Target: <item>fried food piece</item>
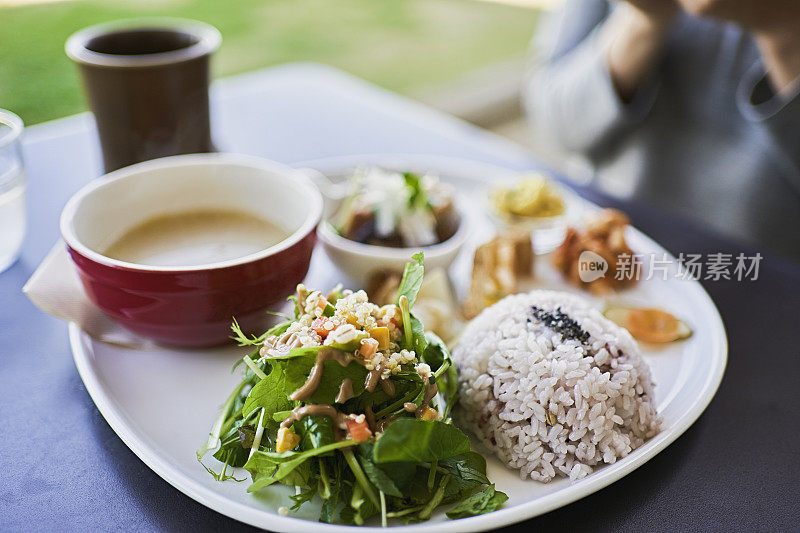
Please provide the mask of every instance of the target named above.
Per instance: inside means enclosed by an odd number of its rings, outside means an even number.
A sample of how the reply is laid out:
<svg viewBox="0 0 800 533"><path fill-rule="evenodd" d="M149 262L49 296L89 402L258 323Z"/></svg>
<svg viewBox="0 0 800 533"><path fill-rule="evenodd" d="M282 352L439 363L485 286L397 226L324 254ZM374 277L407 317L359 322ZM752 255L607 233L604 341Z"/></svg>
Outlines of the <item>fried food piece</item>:
<svg viewBox="0 0 800 533"><path fill-rule="evenodd" d="M366 242L374 232L375 228L375 215L371 210L363 208L353 210L343 223L340 230L342 236L350 240L358 242Z"/></svg>
<svg viewBox="0 0 800 533"><path fill-rule="evenodd" d="M553 253L553 264L571 284L586 289L595 294L602 294L621 287L632 284L636 281L639 266L634 261L634 253L626 243L624 235L625 228L630 222L626 214L614 209L604 209L586 222L586 229L582 232L569 226L564 241ZM608 265L605 275L591 281L585 282L581 279L579 258L584 251L592 251L605 260Z"/></svg>
<svg viewBox="0 0 800 533"><path fill-rule="evenodd" d="M432 206L432 211L436 224L436 231L439 242L443 242L452 237L458 229L460 220L451 197L447 197L440 203Z"/></svg>
<svg viewBox="0 0 800 533"><path fill-rule="evenodd" d="M480 246L475 252L472 277L468 298L464 304L464 313L467 318L472 318L485 308L506 296L518 292L519 279L532 276L534 257L530 233L512 230Z"/></svg>

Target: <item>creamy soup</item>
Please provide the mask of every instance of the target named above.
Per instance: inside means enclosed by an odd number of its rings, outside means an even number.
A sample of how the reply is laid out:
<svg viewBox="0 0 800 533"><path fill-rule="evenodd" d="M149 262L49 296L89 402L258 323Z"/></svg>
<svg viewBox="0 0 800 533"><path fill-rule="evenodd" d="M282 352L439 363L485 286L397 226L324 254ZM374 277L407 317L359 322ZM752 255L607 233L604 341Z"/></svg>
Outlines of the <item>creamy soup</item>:
<svg viewBox="0 0 800 533"><path fill-rule="evenodd" d="M107 257L126 262L156 266L191 266L236 259L257 252L274 245L288 237L288 233L273 223L254 215L230 210L197 210L154 217L132 228L103 252Z"/></svg>

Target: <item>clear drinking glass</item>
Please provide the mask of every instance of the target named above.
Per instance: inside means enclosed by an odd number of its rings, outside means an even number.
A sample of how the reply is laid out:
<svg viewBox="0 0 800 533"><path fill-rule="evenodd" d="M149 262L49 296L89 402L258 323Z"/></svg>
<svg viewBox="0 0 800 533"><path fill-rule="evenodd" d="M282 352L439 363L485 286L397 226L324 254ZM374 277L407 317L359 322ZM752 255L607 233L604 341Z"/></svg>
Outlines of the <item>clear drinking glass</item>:
<svg viewBox="0 0 800 533"><path fill-rule="evenodd" d="M25 198L26 180L21 153L20 137L23 129L23 122L18 116L10 112L0 109L0 273L4 271L14 263L19 256L26 231L27 224Z"/></svg>

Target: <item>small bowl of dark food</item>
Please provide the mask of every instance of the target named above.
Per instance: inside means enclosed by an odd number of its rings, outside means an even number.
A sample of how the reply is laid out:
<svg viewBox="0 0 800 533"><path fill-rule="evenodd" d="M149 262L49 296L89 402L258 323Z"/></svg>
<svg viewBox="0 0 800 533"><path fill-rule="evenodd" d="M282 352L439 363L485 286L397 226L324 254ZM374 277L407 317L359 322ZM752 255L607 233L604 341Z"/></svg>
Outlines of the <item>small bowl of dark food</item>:
<svg viewBox="0 0 800 533"><path fill-rule="evenodd" d="M420 251L424 252L426 265L431 268L447 268L457 256L467 237L466 225L458 206L454 189L432 174L386 169L378 167L364 167L350 172L343 181L335 182L318 173L312 175L326 198L326 215L318 229L318 236L331 260L344 272L357 281L364 282L377 270L394 270L401 271L410 254Z"/></svg>

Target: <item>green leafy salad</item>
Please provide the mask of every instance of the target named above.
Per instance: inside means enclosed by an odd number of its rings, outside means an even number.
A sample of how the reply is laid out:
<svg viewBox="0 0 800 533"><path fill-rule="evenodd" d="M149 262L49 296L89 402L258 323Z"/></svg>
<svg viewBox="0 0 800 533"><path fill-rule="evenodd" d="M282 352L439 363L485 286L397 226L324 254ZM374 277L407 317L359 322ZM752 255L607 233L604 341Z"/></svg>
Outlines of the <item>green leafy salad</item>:
<svg viewBox="0 0 800 533"><path fill-rule="evenodd" d="M222 465L218 472L204 465L218 481L234 478L234 467L244 467L253 477L248 493L277 483L295 487L295 494L280 511L283 515L318 497L322 502L319 521L361 524L373 517L385 525L390 517L408 522L428 520L437 507L448 506L447 517L461 518L489 512L501 507L508 498L487 479L485 458L471 450L467 436L452 424L451 412L457 399L457 371L442 340L427 332L411 311L424 275L423 256L419 252L406 267L395 304L381 307L369 302L365 292L336 289L326 295L299 285L294 296L294 316L258 337L246 337L234 321L233 330L240 345L254 347L236 366L243 365L244 377L225 402L206 443L198 451L199 461L210 451Z"/></svg>

